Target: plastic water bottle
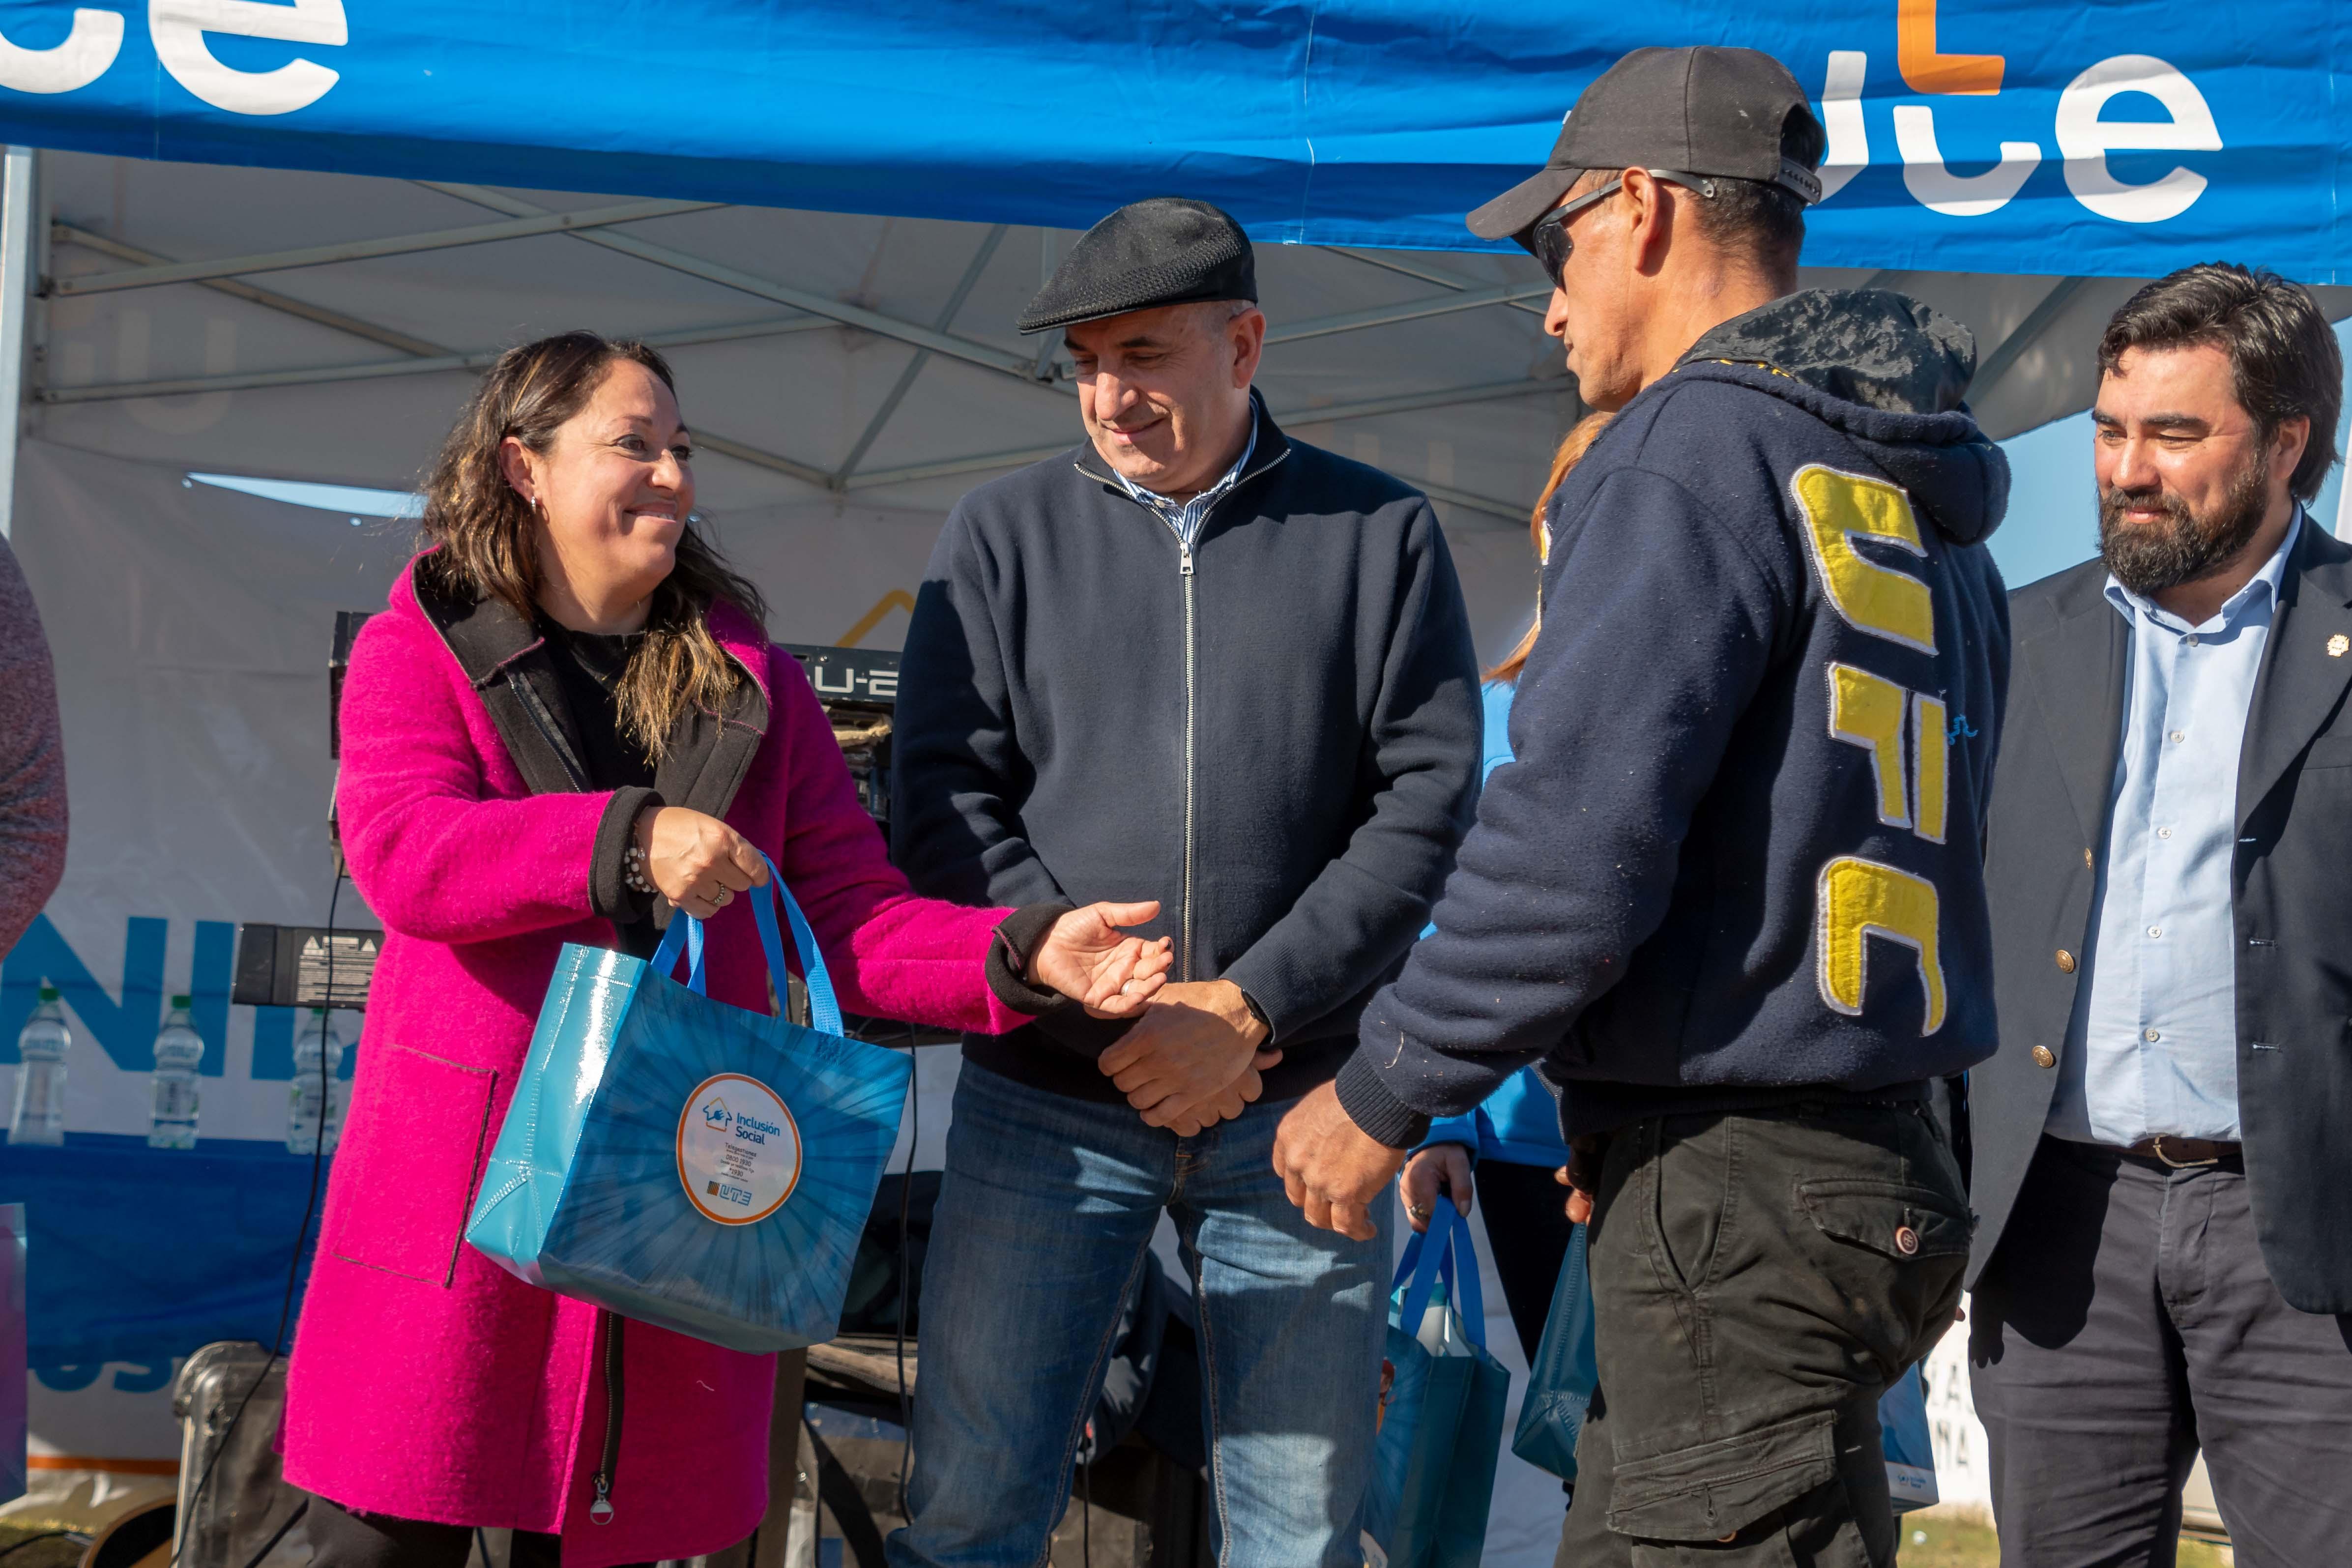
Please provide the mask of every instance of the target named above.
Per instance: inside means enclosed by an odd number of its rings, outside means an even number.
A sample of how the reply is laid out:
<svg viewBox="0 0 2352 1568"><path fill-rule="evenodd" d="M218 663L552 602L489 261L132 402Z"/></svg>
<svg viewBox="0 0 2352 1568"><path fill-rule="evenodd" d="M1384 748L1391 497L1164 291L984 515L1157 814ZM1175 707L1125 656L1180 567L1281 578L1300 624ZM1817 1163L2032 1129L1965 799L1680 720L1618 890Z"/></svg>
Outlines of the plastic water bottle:
<svg viewBox="0 0 2352 1568"><path fill-rule="evenodd" d="M326 1009L313 1008L296 1032L293 1048L294 1075L289 1092L289 1112L286 1145L290 1153L307 1155L320 1152L320 1137L324 1138L323 1152L332 1153L339 1139L342 1088L337 1078L346 1045Z"/></svg>
<svg viewBox="0 0 2352 1568"><path fill-rule="evenodd" d="M71 1038L55 987L42 986L37 1005L19 1036L20 1063L7 1141L12 1144L62 1144L65 1089L68 1070L65 1060Z"/></svg>
<svg viewBox="0 0 2352 1568"><path fill-rule="evenodd" d="M204 1043L190 1023L190 995L173 995L172 1006L153 1046L152 1117L148 1142L152 1148L188 1149L196 1145L199 1100L198 1069L204 1052Z"/></svg>

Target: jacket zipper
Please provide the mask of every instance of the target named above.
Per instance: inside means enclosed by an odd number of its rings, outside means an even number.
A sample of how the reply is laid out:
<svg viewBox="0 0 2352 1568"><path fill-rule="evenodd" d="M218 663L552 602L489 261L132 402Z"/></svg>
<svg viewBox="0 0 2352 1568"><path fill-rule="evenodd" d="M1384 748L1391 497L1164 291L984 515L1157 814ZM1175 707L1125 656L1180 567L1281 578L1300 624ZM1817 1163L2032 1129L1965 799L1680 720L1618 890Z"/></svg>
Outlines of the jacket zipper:
<svg viewBox="0 0 2352 1568"><path fill-rule="evenodd" d="M1192 950L1194 921L1195 744L1196 676L1195 668L1195 578L1192 548L1180 538L1180 571L1182 582L1185 709L1183 740L1183 839L1182 853L1180 979L1189 982L1192 979Z"/></svg>
<svg viewBox="0 0 2352 1568"><path fill-rule="evenodd" d="M1185 691L1182 877L1179 977L1185 982L1192 979L1195 795L1194 784L1196 682L1195 660L1196 622L1193 549L1180 537L1180 573L1183 584ZM1284 462L1289 454L1287 443L1266 462L1243 475L1234 486L1234 491ZM1077 461L1072 467L1083 476L1115 490L1119 488L1116 481ZM1204 532L1211 516L1203 516L1200 526Z"/></svg>
<svg viewBox="0 0 2352 1568"><path fill-rule="evenodd" d="M599 1310L604 1334L604 1375L607 1401L600 1467L592 1479L594 1497L589 1510L593 1523L609 1524L615 1511L609 1497L614 1484L622 1426L624 1399L623 1356L623 1331L625 1320L607 1310Z"/></svg>

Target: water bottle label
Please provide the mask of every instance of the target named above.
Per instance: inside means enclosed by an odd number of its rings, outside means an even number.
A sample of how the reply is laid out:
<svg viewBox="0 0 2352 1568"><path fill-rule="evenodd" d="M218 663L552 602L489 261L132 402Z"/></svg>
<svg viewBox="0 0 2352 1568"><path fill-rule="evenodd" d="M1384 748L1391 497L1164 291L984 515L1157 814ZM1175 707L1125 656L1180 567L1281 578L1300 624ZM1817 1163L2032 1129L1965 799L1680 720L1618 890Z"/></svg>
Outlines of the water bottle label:
<svg viewBox="0 0 2352 1568"><path fill-rule="evenodd" d="M706 1079L688 1096L681 1110L676 1139L678 1175L689 1201L703 1216L724 1225L749 1225L771 1215L790 1197L801 1173L803 1152L796 1123L780 1098L764 1083L741 1074L725 1073Z"/></svg>

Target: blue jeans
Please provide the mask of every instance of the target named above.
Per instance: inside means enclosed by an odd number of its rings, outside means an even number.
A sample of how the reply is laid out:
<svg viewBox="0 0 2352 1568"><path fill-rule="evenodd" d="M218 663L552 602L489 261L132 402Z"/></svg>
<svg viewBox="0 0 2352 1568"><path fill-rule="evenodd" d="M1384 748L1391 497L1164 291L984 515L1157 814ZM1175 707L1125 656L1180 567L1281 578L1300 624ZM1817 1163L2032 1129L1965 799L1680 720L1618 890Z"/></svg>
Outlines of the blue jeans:
<svg viewBox="0 0 2352 1568"><path fill-rule="evenodd" d="M1191 1139L1145 1125L1129 1107L1077 1101L967 1065L959 1083L946 1146L946 1175L925 1262L909 1524L887 1542L893 1568L1033 1568L1046 1562L1050 1533L1067 1505L1075 1457L1128 1291L1134 1288L1162 1209L1175 1218L1198 1309L1217 1562L1228 1568L1351 1568L1361 1562L1357 1515L1370 1471L1391 1243L1387 1204L1374 1205L1382 1234L1365 1243L1308 1227L1271 1170L1273 1134L1286 1105L1259 1105Z"/></svg>

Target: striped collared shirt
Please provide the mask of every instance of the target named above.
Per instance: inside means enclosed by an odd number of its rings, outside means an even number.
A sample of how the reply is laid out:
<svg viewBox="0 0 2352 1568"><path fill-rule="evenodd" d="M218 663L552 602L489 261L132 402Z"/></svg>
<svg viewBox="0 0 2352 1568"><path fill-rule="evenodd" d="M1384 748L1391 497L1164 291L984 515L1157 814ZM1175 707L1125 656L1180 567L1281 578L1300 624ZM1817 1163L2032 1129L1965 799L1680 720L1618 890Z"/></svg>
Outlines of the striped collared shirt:
<svg viewBox="0 0 2352 1568"><path fill-rule="evenodd" d="M1248 439L1239 458L1217 483L1181 503L1137 484L1113 468L1113 473L1133 500L1155 512L1172 530L1181 545L1188 551L1196 546L1200 531L1213 507L1239 482L1255 451L1257 419L1256 399L1253 392Z"/></svg>

